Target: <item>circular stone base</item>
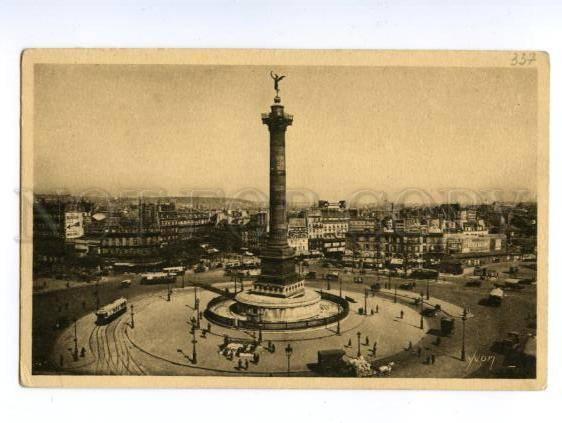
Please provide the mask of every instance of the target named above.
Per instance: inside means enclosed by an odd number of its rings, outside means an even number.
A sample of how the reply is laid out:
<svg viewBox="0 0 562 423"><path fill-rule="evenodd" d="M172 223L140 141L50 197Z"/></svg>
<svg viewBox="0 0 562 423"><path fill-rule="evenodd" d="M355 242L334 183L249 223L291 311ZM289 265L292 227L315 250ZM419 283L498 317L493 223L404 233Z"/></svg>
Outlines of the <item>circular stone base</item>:
<svg viewBox="0 0 562 423"><path fill-rule="evenodd" d="M230 309L233 313L250 320L254 319L263 322L293 322L316 318L322 314L321 301L321 296L314 290L305 289L304 294L298 297L286 298L275 297L257 294L250 291L241 292L236 295L234 303Z"/></svg>

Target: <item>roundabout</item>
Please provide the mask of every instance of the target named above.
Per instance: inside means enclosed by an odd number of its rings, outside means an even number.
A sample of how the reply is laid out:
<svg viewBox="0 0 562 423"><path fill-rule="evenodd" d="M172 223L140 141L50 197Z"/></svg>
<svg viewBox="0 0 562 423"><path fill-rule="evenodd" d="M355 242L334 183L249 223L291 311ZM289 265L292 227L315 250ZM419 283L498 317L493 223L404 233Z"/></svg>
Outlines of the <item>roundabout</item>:
<svg viewBox="0 0 562 423"><path fill-rule="evenodd" d="M431 325L425 318L422 330L419 311L415 303L394 302L390 292L381 292L375 296L344 290L341 294L349 300L349 309L344 318L321 326L270 330L256 326L252 329L221 326L206 318L201 309L223 307L222 313L228 312L230 299L223 297L216 301L218 288L233 287L228 283L221 283L212 290L190 287L173 289L169 302L163 292L129 300L129 311L103 327L96 325L93 313L83 317L76 322L76 343L80 352L79 360L73 361L74 327L70 327L58 338L53 353L53 360L59 362L61 371L82 374L188 375L238 375L269 376L293 374L315 376L312 370L319 350L341 349L349 359L360 355L371 361L388 359L421 343ZM228 343L244 347L234 357L224 352ZM316 291L324 298L328 296L339 297L337 289ZM290 364L285 352L289 343L291 347ZM247 345L254 345L251 353L244 352ZM456 306L441 302L443 307L450 309ZM366 299L367 313L362 312ZM334 310L328 310L328 317L333 315ZM135 312L131 316L131 304Z"/></svg>

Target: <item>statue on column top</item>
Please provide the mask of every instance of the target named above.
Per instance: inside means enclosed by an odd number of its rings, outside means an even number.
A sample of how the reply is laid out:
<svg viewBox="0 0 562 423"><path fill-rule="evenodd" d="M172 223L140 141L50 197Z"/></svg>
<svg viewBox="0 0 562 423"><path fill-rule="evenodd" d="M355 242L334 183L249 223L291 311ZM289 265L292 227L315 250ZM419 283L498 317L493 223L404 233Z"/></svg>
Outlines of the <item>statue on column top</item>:
<svg viewBox="0 0 562 423"><path fill-rule="evenodd" d="M276 96L279 97L279 93L280 89L279 86L279 82L287 76L283 76L285 75L279 76L278 74L274 74L273 71L270 71L270 75L271 77L274 81L274 88L276 92Z"/></svg>

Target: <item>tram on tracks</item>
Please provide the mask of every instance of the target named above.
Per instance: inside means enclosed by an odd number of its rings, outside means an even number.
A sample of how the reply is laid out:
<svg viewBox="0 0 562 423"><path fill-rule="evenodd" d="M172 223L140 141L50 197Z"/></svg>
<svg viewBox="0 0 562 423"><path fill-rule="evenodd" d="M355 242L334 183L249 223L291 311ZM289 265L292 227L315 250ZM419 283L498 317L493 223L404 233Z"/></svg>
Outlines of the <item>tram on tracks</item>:
<svg viewBox="0 0 562 423"><path fill-rule="evenodd" d="M97 318L96 323L100 325L108 324L113 320L127 311L127 300L123 297L116 300L111 303L104 306L95 312Z"/></svg>

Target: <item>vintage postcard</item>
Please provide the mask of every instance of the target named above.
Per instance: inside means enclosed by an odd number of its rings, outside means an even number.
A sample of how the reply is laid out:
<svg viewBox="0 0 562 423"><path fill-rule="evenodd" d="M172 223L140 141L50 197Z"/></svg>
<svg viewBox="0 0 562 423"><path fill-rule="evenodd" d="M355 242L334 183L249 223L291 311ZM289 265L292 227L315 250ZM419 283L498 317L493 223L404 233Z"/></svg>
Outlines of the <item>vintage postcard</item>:
<svg viewBox="0 0 562 423"><path fill-rule="evenodd" d="M546 386L547 311L549 56L542 52L218 50L157 50L35 49L22 53L21 284L21 383L30 387L232 387L358 389L542 389Z"/></svg>

